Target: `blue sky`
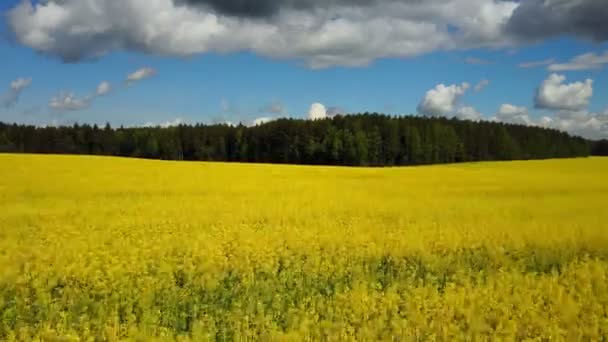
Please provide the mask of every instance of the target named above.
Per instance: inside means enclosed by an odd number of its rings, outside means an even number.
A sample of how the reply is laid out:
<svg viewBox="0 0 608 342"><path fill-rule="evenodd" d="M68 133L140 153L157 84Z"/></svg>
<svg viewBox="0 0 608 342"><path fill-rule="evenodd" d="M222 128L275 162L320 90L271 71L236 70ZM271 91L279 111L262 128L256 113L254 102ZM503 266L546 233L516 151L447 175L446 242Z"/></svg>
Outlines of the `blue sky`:
<svg viewBox="0 0 608 342"><path fill-rule="evenodd" d="M20 93L17 102L0 110L0 121L40 124L81 122L98 123L110 122L115 125L136 125L167 122L179 118L186 122L250 121L263 116L288 116L305 118L312 103L321 103L327 107L339 107L348 113L374 111L395 114L416 114L427 92L440 84L448 86L469 83L471 87L455 100L453 110L465 106L473 107L486 118L493 118L503 104L525 107L531 120L553 115L559 108L535 109L536 90L551 73L546 65L523 69L519 64L552 59L552 64L565 63L578 56L591 53L601 56L608 48L608 44L600 40L573 38L567 34L551 36L534 42L521 42L496 48L492 46L436 48L429 51L400 56L380 56L360 65L339 62L335 65L315 67L299 56L270 56L266 53L238 47L226 52L216 49L183 55L126 47L111 49L92 59L64 62L61 53L35 45L21 37L9 19L19 1L9 0L0 4L6 40L0 41L0 86L8 93L12 81L21 78L31 79L31 84ZM608 76L604 64L584 70L568 70L557 72L567 78L564 84L593 79L593 94L584 110L590 113L602 113L608 106ZM72 92L80 98L90 95L103 80L112 84L112 91L103 96L96 97L87 105L75 110L59 110L51 108L50 100L63 92ZM146 66L157 71L153 76L127 86L124 81L128 75ZM283 113L269 113L263 109L271 104L279 104L286 109ZM481 80L488 80L490 84L479 92L472 89Z"/></svg>

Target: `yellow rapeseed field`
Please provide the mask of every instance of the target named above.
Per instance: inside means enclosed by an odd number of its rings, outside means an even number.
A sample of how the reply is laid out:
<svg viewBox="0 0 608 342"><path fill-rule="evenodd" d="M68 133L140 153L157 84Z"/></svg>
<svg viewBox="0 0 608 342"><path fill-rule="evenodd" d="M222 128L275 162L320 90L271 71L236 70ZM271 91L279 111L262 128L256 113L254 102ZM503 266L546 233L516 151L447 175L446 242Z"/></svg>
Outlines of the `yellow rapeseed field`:
<svg viewBox="0 0 608 342"><path fill-rule="evenodd" d="M608 158L466 164L386 169L168 162L99 157L0 155L0 340L174 340L356 340L365 341L388 340L600 340L608 337Z"/></svg>

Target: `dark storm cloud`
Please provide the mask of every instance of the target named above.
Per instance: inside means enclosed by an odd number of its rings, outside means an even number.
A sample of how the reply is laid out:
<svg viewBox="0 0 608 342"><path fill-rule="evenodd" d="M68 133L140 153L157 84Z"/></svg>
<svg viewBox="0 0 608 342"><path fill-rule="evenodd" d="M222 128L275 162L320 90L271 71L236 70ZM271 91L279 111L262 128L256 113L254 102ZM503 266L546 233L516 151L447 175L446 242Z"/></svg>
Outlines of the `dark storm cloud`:
<svg viewBox="0 0 608 342"><path fill-rule="evenodd" d="M549 37L564 35L573 35L599 41L608 40L608 0L523 0L507 24L507 32L523 39L537 40Z"/></svg>

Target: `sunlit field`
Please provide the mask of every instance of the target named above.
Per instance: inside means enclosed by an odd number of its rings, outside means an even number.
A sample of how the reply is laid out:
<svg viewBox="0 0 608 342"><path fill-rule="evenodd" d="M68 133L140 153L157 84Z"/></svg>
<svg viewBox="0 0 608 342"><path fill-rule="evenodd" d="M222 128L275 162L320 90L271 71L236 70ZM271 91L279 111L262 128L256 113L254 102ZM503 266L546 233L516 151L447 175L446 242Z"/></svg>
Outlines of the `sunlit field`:
<svg viewBox="0 0 608 342"><path fill-rule="evenodd" d="M608 336L608 158L465 164L404 168L353 168L170 162L97 157L0 155L0 340L42 340L57 337L78 340L362 340L447 340L477 338L483 340L540 338L554 340L598 340Z"/></svg>

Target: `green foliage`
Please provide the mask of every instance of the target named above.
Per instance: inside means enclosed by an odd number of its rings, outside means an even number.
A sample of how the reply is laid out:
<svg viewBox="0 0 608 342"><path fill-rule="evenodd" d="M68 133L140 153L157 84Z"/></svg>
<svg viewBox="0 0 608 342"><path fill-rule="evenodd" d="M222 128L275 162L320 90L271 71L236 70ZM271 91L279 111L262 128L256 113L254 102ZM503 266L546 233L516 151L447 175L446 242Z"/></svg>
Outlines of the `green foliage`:
<svg viewBox="0 0 608 342"><path fill-rule="evenodd" d="M590 144L585 139L570 136L566 133L543 128L491 122L473 122L454 119L407 116L392 117L367 113L357 115L337 116L330 119L313 121L289 119L281 119L254 127L218 125L183 125L165 128L157 127L112 129L108 123L102 130L96 126L76 125L69 127L40 127L0 124L0 151L11 152L72 154L96 154L170 160L226 161L245 162L369 166L411 165L479 161L533 159L589 156ZM603 145L598 143L593 145L598 155Z"/></svg>
<svg viewBox="0 0 608 342"><path fill-rule="evenodd" d="M599 140L601 141L594 142L592 146L592 153L593 155L602 156L608 156L608 140Z"/></svg>

